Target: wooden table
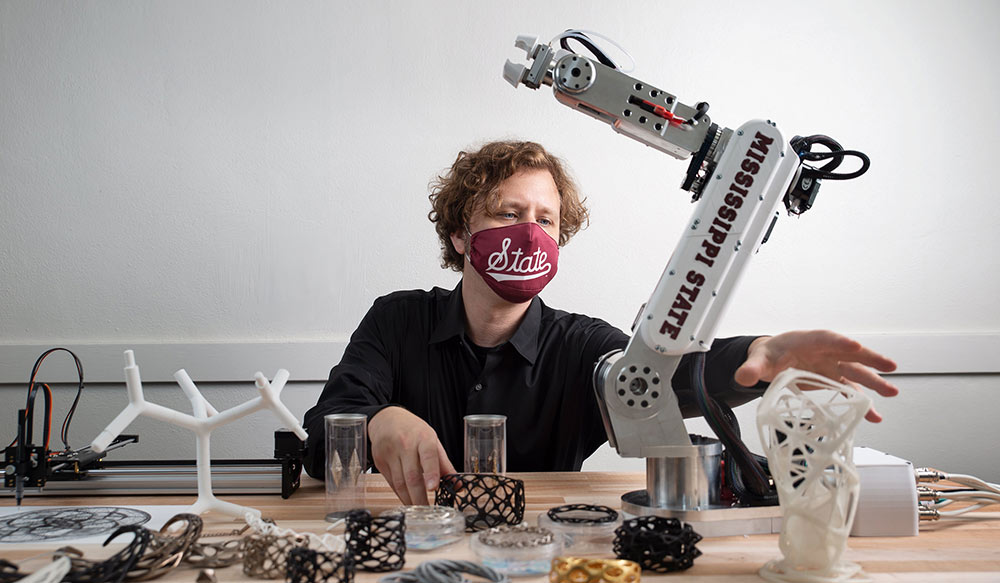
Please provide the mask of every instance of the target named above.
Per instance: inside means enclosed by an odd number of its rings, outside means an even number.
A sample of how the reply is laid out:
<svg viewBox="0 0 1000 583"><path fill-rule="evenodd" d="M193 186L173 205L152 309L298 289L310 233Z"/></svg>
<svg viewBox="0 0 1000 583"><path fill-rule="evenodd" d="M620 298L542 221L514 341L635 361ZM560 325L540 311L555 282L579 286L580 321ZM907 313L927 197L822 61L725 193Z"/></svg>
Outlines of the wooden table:
<svg viewBox="0 0 1000 583"><path fill-rule="evenodd" d="M1000 582L1000 512L975 512L960 518L922 524L919 537L879 538L850 538L845 558L860 564L875 581L912 582ZM527 507L525 517L527 523L536 524L538 514L556 506L569 503L592 503L619 508L621 493L644 488L644 475L639 473L580 472L560 473L509 474L525 481ZM643 581L685 580L698 583L731 582L761 582L756 572L766 561L779 556L778 535L754 535L706 539L697 544L703 554L689 571L670 575L642 574ZM287 500L274 496L228 496L228 500L260 509L265 516L274 518L280 526L300 531L322 532L328 524L323 520L324 491L321 483L305 478L303 487ZM32 497L26 499L26 505L114 505L185 504L193 502L194 497L141 496L131 497L87 497L68 498ZM365 476L370 510L375 513L397 506L398 502L380 474ZM466 541L429 552L409 551L406 557L408 569L425 560L442 558L474 559ZM38 549L9 550L0 545L0 557L18 562L38 553ZM178 568L160 580L167 581L194 581L199 571L189 568ZM248 580L238 565L216 572L220 582ZM232 529L236 522L206 514L206 530ZM359 583L374 583L381 575L359 572L355 579ZM539 583L548 579L542 576L514 580L526 583ZM82 550L94 557L100 547L85 546ZM37 569L42 564L35 559L24 570ZM0 505L11 506L13 499L3 498Z"/></svg>

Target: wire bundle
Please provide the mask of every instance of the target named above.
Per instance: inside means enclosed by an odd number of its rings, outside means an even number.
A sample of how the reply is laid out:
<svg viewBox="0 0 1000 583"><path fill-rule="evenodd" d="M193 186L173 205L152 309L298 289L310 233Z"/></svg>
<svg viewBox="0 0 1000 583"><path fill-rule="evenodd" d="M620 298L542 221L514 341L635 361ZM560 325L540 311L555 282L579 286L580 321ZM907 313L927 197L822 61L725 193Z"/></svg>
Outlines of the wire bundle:
<svg viewBox="0 0 1000 583"><path fill-rule="evenodd" d="M626 73L631 72L634 68L635 62L631 55L618 43L604 35L593 31L573 29L569 29L552 39L551 43L559 42L561 48L575 54L580 54L570 48L569 39L578 42L588 50L601 64ZM630 66L624 67L616 62L594 39L600 39L614 47L628 60Z"/></svg>
<svg viewBox="0 0 1000 583"><path fill-rule="evenodd" d="M37 393L41 388L45 401L43 435L43 444L46 451L49 449L52 408L52 392L48 384L36 382L37 374L42 363L51 353L58 351L64 351L70 354L74 360L78 375L78 386L75 398L61 426L60 437L66 452L71 450L68 440L68 434L71 421L79 402L84 386L83 367L78 357L67 348L57 347L46 351L35 361L29 381L27 397L25 408L26 418L25 446L32 441L34 406ZM18 443L18 437L15 437L9 447Z"/></svg>
<svg viewBox="0 0 1000 583"><path fill-rule="evenodd" d="M819 134L808 136L795 136L788 142L802 161L815 161L830 160L825 164L818 168L803 164L807 168L811 170L816 178L834 180L847 180L859 177L865 173L870 167L870 160L866 154L856 150L846 150L835 140L828 136ZM843 162L846 157L857 157L861 162L861 166L857 171L837 173L833 172ZM824 146L830 151L824 152L812 152L811 148L815 143Z"/></svg>
<svg viewBox="0 0 1000 583"><path fill-rule="evenodd" d="M936 482L940 480L947 480L957 484L961 487L937 490L919 488L920 492L932 498L932 507L943 517L962 515L995 504L1000 504L1000 485L988 482L974 476L963 474L952 474L921 468L916 471L921 482ZM942 511L939 509L948 507L957 502L972 503L959 509Z"/></svg>
<svg viewBox="0 0 1000 583"><path fill-rule="evenodd" d="M728 406L717 401L709 395L705 381L706 353L695 353L693 357L693 365L691 369L691 379L696 402L707 423L725 447L724 458L724 466L726 482L740 501L752 505L777 505L777 494L768 472L766 458L752 453L742 441L739 425L736 416Z"/></svg>

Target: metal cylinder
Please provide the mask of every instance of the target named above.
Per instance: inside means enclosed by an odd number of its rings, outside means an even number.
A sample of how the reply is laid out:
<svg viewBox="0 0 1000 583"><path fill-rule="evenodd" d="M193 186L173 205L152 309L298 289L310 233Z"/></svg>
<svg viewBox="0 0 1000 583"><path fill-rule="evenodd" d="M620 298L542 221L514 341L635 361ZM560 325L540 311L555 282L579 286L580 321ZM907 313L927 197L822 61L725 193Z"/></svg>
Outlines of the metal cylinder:
<svg viewBox="0 0 1000 583"><path fill-rule="evenodd" d="M692 446L688 451L687 455L655 458L647 458L646 483L651 507L685 510L704 509L719 504L721 458L723 449L721 442L715 439L696 435L690 435Z"/></svg>

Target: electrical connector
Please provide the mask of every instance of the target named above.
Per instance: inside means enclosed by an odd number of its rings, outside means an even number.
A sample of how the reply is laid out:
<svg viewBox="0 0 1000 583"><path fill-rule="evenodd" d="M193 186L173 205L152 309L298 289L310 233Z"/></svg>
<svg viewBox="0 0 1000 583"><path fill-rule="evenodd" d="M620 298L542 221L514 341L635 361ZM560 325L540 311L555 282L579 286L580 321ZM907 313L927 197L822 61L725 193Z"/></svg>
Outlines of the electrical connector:
<svg viewBox="0 0 1000 583"><path fill-rule="evenodd" d="M915 475L917 483L926 482L937 482L946 478L945 474L931 468L924 467L915 469Z"/></svg>
<svg viewBox="0 0 1000 583"><path fill-rule="evenodd" d="M940 514L937 510L923 505L918 505L918 512L919 520L923 522L926 521L935 521L941 518Z"/></svg>

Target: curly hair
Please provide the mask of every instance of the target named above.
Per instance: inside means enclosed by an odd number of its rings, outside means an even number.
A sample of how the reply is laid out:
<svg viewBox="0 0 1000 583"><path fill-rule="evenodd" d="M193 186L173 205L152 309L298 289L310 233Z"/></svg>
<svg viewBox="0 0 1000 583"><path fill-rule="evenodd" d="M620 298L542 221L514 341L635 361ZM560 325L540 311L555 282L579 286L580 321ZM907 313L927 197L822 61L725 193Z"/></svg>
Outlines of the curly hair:
<svg viewBox="0 0 1000 583"><path fill-rule="evenodd" d="M496 141L484 145L476 152L460 152L449 170L431 182L429 199L433 208L427 216L435 225L442 251L442 267L462 272L464 256L456 250L450 238L452 234L463 231L475 213L481 210L494 213L501 204L499 186L503 181L524 169L545 169L549 171L556 185L560 201L559 234L558 242L561 247L588 222L588 211L575 183L569 175L562 161L548 152L539 144L526 141Z"/></svg>

